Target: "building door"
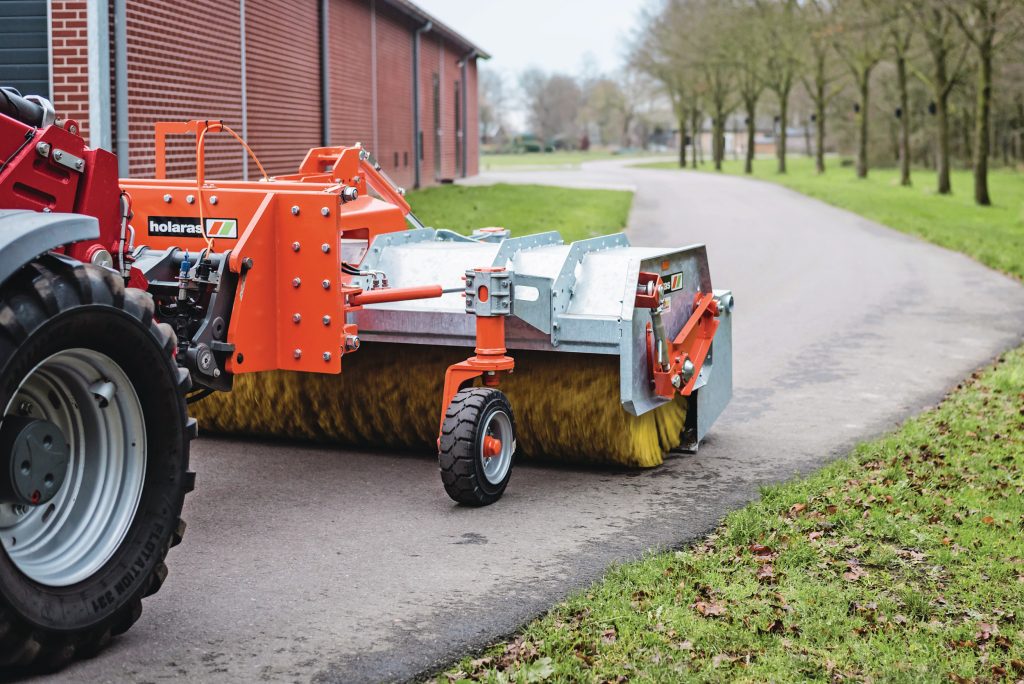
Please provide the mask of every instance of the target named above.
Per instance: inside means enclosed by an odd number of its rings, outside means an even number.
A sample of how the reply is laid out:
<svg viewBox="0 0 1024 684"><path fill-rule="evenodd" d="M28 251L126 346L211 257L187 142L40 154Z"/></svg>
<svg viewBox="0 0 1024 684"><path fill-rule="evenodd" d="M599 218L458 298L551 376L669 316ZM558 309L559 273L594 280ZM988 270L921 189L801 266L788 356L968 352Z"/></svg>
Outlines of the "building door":
<svg viewBox="0 0 1024 684"><path fill-rule="evenodd" d="M433 90L433 95L434 139L434 163L435 179L440 179L442 176L442 145L441 108L440 79L438 75L434 73L432 82Z"/></svg>
<svg viewBox="0 0 1024 684"><path fill-rule="evenodd" d="M462 108L460 82L455 80L454 85L454 108L455 114L454 121L456 148L456 178L463 175L462 165L464 137L462 123Z"/></svg>
<svg viewBox="0 0 1024 684"><path fill-rule="evenodd" d="M50 76L47 0L5 0L0 3L0 86L16 87L23 95L37 95L50 98Z"/></svg>

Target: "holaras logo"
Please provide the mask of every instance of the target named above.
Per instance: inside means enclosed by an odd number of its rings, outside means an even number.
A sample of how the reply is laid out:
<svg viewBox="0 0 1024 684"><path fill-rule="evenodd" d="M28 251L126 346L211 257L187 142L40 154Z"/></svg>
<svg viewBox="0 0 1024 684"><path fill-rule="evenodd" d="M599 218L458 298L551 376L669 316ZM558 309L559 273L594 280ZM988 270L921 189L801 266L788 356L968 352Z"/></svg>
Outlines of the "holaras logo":
<svg viewBox="0 0 1024 684"><path fill-rule="evenodd" d="M199 218L185 217L149 216L148 231L149 236L172 237L202 237L203 233L200 227ZM206 226L206 235L212 238L237 238L237 219L207 218L205 222Z"/></svg>

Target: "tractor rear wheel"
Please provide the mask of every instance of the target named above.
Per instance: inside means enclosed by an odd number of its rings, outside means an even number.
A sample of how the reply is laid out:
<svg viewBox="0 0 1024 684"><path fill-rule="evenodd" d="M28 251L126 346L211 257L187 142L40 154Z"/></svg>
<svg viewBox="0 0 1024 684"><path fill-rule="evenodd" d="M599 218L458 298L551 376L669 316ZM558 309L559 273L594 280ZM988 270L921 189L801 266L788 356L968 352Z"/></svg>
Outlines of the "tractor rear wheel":
<svg viewBox="0 0 1024 684"><path fill-rule="evenodd" d="M165 555L185 530L179 517L185 494L193 487L194 475L188 471L189 443L196 426L188 417L184 399L190 376L174 362L175 336L170 326L155 322L152 298L142 290L126 289L117 273L50 254L25 266L0 288L0 559L0 674L55 670L76 657L92 655L140 618L142 598L157 591L166 576Z"/></svg>
<svg viewBox="0 0 1024 684"><path fill-rule="evenodd" d="M439 445L439 464L445 490L454 501L471 506L489 505L500 499L510 480L516 446L514 419L510 403L503 392L490 388L467 388L459 391L452 400L445 414Z"/></svg>

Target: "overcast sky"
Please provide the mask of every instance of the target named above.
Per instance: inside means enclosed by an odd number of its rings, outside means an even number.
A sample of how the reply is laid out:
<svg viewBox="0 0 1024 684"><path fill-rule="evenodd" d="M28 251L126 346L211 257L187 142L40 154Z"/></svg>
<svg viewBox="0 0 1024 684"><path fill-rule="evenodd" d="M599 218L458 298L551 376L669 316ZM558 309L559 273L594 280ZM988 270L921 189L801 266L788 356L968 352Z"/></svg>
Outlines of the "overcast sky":
<svg viewBox="0 0 1024 684"><path fill-rule="evenodd" d="M413 0L416 4L490 53L493 57L486 65L511 75L533 65L551 71L580 72L588 55L600 72L617 70L623 60L626 41L634 26L640 9L646 4L645 0Z"/></svg>

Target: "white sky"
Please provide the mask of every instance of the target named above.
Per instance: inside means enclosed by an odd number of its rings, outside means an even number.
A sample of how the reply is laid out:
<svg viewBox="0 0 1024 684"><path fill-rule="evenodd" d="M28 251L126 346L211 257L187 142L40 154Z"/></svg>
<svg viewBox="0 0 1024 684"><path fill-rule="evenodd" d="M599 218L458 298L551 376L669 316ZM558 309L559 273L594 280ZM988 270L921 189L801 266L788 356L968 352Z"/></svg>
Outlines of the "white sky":
<svg viewBox="0 0 1024 684"><path fill-rule="evenodd" d="M412 0L419 6L491 54L493 59L481 64L512 76L531 66L541 67L548 71L580 73L587 58L593 60L595 69L604 72L616 71L623 61L627 41L646 0Z"/></svg>

